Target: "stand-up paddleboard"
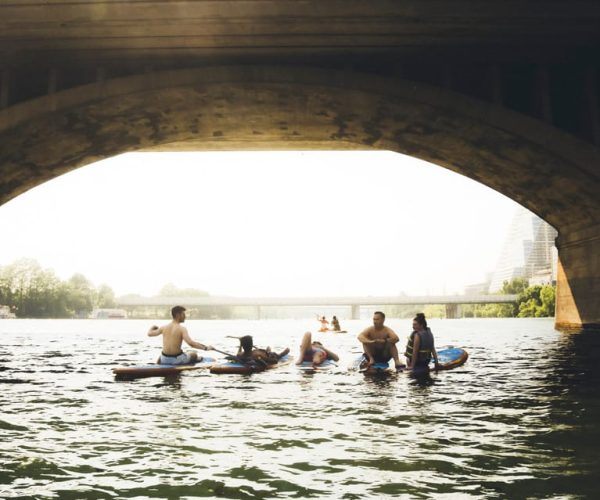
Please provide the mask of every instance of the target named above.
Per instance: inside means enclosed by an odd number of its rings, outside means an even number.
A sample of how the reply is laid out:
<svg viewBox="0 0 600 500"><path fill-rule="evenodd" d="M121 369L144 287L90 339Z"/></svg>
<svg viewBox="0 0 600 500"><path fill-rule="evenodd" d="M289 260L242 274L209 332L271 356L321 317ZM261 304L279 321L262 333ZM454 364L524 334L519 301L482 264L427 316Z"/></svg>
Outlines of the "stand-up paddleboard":
<svg viewBox="0 0 600 500"><path fill-rule="evenodd" d="M215 374L247 374L256 373L281 367L289 364L293 360L293 356L286 355L279 359L278 363L270 365L264 365L256 363L242 363L233 359L214 364L210 368L210 373Z"/></svg>
<svg viewBox="0 0 600 500"><path fill-rule="evenodd" d="M467 361L468 357L468 353L464 349L456 347L451 346L447 346L437 350L439 366L438 369L441 370L449 370L458 367L462 365ZM432 364L433 366L433 359Z"/></svg>
<svg viewBox="0 0 600 500"><path fill-rule="evenodd" d="M117 379L131 379L148 377L173 375L186 371L210 368L216 362L215 358L209 357L202 357L201 360L193 364L172 365L164 364L153 364L137 365L126 367L118 367L111 369Z"/></svg>
<svg viewBox="0 0 600 500"><path fill-rule="evenodd" d="M450 370L458 367L464 364L468 358L468 353L464 349L451 346L447 346L437 350L439 366L437 370ZM365 366L367 360L364 354L356 358L349 369L355 371L359 371L366 374L378 374L395 373L396 371L390 362L386 363L376 363L368 367ZM432 359L430 367L432 371L434 368L434 363Z"/></svg>
<svg viewBox="0 0 600 500"><path fill-rule="evenodd" d="M390 368L390 363L377 362L372 365L368 367L366 366L367 358L362 354L356 358L350 366L349 369L352 371L358 371L362 373L375 375L378 374L390 374L395 372L396 369Z"/></svg>
<svg viewBox="0 0 600 500"><path fill-rule="evenodd" d="M327 371L337 367L337 363L331 359L327 359L315 367L311 361L304 361L299 365L297 365L297 368L303 371Z"/></svg>

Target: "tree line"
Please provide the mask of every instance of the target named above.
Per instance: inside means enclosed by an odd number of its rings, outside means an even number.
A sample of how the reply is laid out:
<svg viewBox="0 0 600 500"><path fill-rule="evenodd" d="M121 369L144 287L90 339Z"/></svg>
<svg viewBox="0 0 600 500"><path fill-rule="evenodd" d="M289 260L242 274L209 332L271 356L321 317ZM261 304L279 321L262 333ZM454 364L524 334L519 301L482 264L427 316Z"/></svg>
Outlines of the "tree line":
<svg viewBox="0 0 600 500"><path fill-rule="evenodd" d="M463 316L469 317L553 317L555 313L555 304L556 290L555 286L549 284L543 285L529 285L528 280L524 278L514 278L509 281L504 281L502 289L495 293L502 294L517 294L517 301L513 304L483 304L467 305L463 306Z"/></svg>
<svg viewBox="0 0 600 500"><path fill-rule="evenodd" d="M111 287L105 284L95 287L84 275L77 273L65 281L59 279L52 269L43 269L38 262L32 259L20 259L9 265L0 267L0 305L7 305L18 318L87 318L94 308L114 308L116 304L114 292ZM551 285L529 285L525 278L515 278L504 282L502 289L496 292L502 294L517 294L517 301L513 304L479 304L462 306L462 316L467 317L553 317L555 312L555 287ZM444 306L390 306L385 312L392 317L412 317L417 312L422 310L430 317L445 317ZM224 306L197 306L189 309L190 317L201 319L217 318L226 319L236 317L235 308ZM208 292L195 289L180 289L169 283L159 292L159 296L174 297L192 297L209 296ZM133 311L132 317L142 317L155 316L169 318L168 309L158 311L149 311L141 310Z"/></svg>
<svg viewBox="0 0 600 500"><path fill-rule="evenodd" d="M115 297L112 288L104 284L96 287L83 275L79 273L74 274L70 279L64 281L57 277L52 269L43 269L38 262L32 259L20 259L9 265L0 267L0 304L9 306L18 318L87 318L94 308L115 308Z"/></svg>
<svg viewBox="0 0 600 500"><path fill-rule="evenodd" d="M504 281L502 288L494 294L506 294L517 295L516 303L494 304L461 304L461 317L505 318L514 317L553 317L555 313L555 296L556 288L552 285L529 285L528 280L524 278L514 278L509 281ZM446 312L444 305L428 305L422 306L403 305L399 306L388 306L382 310L391 317L404 318L411 318L418 312L424 312L429 318L445 318Z"/></svg>

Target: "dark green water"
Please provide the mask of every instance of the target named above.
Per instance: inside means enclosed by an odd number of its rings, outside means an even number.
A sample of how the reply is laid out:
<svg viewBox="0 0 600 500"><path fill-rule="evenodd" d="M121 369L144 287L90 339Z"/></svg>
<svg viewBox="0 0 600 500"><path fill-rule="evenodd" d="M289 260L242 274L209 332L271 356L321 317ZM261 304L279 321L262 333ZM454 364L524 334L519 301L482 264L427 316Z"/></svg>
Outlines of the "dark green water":
<svg viewBox="0 0 600 500"><path fill-rule="evenodd" d="M343 322L351 334L320 334L320 338L341 357L340 368L332 372L304 373L291 366L251 376L211 375L205 371L190 372L179 377L145 379L132 382L115 382L110 367L152 361L159 351L158 340L144 336L151 321L42 321L4 320L0 322L0 498L183 498L206 497L245 498L597 498L600 458L600 333L563 334L555 331L551 320L444 320L431 323L438 345L449 344L466 347L471 357L464 367L420 380L401 375L382 379L370 378L345 370L359 350L355 334L369 322ZM232 351L234 341L224 336L253 333L256 345L289 346L295 356L302 332L318 326L309 321L188 321L187 325L193 338ZM387 323L404 339L409 332L411 321L390 319Z"/></svg>

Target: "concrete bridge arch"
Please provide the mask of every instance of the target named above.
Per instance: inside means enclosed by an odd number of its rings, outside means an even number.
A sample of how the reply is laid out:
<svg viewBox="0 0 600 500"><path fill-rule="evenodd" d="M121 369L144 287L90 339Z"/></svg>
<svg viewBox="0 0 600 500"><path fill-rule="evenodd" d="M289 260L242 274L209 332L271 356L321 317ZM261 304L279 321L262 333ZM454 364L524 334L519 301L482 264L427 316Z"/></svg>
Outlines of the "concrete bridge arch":
<svg viewBox="0 0 600 500"><path fill-rule="evenodd" d="M0 204L32 187L75 168L128 151L157 150L348 149L384 149L411 155L450 169L474 179L521 203L558 229L560 261L557 324L563 326L600 324L600 201L599 150L543 122L500 107L442 89L393 78L350 72L303 67L224 66L148 73L76 87L8 107L0 112Z"/></svg>

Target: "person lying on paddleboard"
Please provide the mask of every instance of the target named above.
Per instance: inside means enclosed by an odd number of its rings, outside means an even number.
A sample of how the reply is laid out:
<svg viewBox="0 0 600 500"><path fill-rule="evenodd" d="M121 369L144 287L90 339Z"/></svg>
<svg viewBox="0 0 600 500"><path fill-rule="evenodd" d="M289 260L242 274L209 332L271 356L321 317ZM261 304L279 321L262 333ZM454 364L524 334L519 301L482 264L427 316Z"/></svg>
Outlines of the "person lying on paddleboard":
<svg viewBox="0 0 600 500"><path fill-rule="evenodd" d="M313 367L316 367L324 362L325 360L330 359L337 362L339 358L336 354L325 348L319 341L312 341L311 332L306 332L303 337L300 347L300 352L297 363L295 364L300 365L304 362L312 362Z"/></svg>
<svg viewBox="0 0 600 500"><path fill-rule="evenodd" d="M253 344L253 338L249 335L239 337L240 343L236 357L242 361L255 361L263 364L270 365L276 364L281 358L289 353L289 348L284 349L281 353L274 353L269 346L265 349L256 348Z"/></svg>
<svg viewBox="0 0 600 500"><path fill-rule="evenodd" d="M179 365L186 364L192 364L200 361L202 357L199 358L197 352L193 351L183 352L181 348L183 340L193 348L204 350L212 350L212 346L202 344L193 340L189 335L188 331L182 324L186 320L185 308L181 306L174 306L171 310L173 320L169 324L159 327L154 324L146 334L151 337L163 334L163 346L161 354L157 362L160 364Z"/></svg>
<svg viewBox="0 0 600 500"><path fill-rule="evenodd" d="M377 363L388 363L390 359L394 359L396 369L401 371L405 366L400 361L396 344L400 339L393 330L384 325L385 315L382 311L376 311L373 316L373 326L367 328L360 333L358 339L363 345L364 355L367 359L367 367Z"/></svg>
<svg viewBox="0 0 600 500"><path fill-rule="evenodd" d="M339 321L336 316L333 316L332 319L331 324L333 328L333 331L341 331L341 327Z"/></svg>
<svg viewBox="0 0 600 500"><path fill-rule="evenodd" d="M429 364L433 356L436 371L439 366L437 353L435 349L433 333L427 326L427 322L424 313L418 313L413 320L413 332L410 334L404 354L407 360L407 369L415 371L429 371Z"/></svg>

